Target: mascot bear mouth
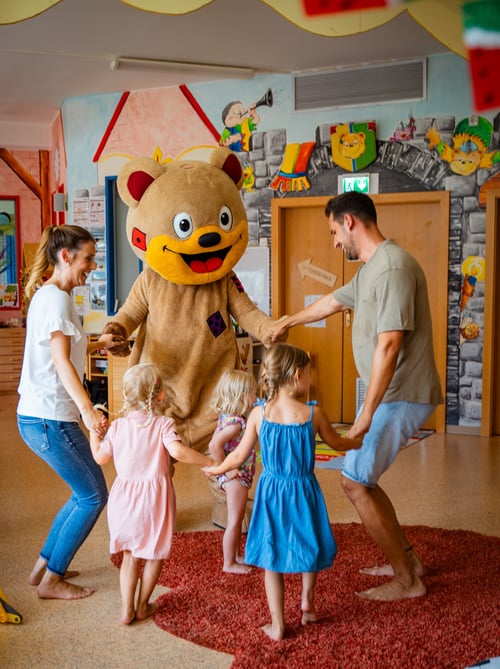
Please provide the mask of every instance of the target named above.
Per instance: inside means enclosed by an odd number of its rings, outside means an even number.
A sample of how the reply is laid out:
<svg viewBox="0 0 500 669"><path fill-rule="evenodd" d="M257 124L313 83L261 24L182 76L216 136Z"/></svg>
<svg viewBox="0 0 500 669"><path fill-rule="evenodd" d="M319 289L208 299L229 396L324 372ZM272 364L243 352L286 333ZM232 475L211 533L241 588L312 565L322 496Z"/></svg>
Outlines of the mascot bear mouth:
<svg viewBox="0 0 500 669"><path fill-rule="evenodd" d="M209 252L197 254L180 254L184 261L194 273L208 273L216 271L221 267L231 247L228 247L215 252Z"/></svg>

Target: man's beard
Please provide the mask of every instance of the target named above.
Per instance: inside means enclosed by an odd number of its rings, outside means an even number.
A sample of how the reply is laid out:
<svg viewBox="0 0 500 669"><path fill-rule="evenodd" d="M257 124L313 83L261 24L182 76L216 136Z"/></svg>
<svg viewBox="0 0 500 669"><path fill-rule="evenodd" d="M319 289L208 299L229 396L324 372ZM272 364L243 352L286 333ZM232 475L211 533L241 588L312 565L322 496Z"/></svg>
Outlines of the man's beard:
<svg viewBox="0 0 500 669"><path fill-rule="evenodd" d="M355 249L351 247L347 248L348 247L344 247L344 252L347 259L351 261L355 261L359 259L358 253L357 253L356 249Z"/></svg>

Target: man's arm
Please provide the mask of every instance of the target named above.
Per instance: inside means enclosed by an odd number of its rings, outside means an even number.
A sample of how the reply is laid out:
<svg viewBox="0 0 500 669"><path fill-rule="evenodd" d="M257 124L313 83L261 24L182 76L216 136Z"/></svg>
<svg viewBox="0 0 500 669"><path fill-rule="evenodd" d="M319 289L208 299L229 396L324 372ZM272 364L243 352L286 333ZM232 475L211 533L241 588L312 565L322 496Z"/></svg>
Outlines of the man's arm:
<svg viewBox="0 0 500 669"><path fill-rule="evenodd" d="M272 342L280 341L285 333L291 328L300 325L319 321L336 313L346 310L347 308L336 300L333 296L333 292L321 297L302 310L292 315L284 317L278 320L272 330Z"/></svg>
<svg viewBox="0 0 500 669"><path fill-rule="evenodd" d="M379 334L377 344L373 358L369 384L366 393L362 411L347 435L351 438L361 437L369 431L374 412L379 405L392 379L397 367L397 361L404 335L404 331L387 331Z"/></svg>

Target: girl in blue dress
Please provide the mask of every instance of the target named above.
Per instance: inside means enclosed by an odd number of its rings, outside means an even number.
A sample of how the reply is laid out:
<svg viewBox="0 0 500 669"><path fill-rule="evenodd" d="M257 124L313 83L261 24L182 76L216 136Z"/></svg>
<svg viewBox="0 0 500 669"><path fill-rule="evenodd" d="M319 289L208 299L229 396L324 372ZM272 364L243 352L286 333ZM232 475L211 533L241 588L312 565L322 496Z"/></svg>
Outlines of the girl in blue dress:
<svg viewBox="0 0 500 669"><path fill-rule="evenodd" d="M300 348L278 342L268 348L264 356L260 378L266 400L263 404L254 408L249 416L246 429L239 446L219 465L204 468L209 475L219 475L239 467L248 457L259 439L263 469L258 481L245 551L245 562L265 569L265 589L272 621L261 628L273 640L282 640L285 632L284 605L284 573L302 573L302 592L301 597L302 625L318 620L314 602L314 593L318 571L331 567L336 554L336 548L323 495L314 473L315 451L315 434L318 433L323 441L334 449L343 451L361 447L361 440L342 438L331 425L324 411L317 405L309 405L303 401L311 384L311 368L309 355Z"/></svg>

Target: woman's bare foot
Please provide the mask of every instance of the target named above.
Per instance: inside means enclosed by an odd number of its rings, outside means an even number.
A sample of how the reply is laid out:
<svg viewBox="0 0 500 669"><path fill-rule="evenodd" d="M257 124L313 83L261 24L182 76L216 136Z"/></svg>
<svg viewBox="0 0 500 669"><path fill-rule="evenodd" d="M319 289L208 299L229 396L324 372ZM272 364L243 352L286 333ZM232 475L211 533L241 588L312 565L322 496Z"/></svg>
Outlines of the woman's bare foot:
<svg viewBox="0 0 500 669"><path fill-rule="evenodd" d="M233 564L223 565L223 570L225 573L242 574L246 575L252 571L252 567L243 563L236 562Z"/></svg>
<svg viewBox="0 0 500 669"><path fill-rule="evenodd" d="M145 606L138 608L135 616L136 620L144 620L152 616L157 611L158 607L158 603L152 603L148 602Z"/></svg>
<svg viewBox="0 0 500 669"><path fill-rule="evenodd" d="M38 586L41 582L46 570L45 566L41 571L34 569L31 573L29 579L29 583L34 586ZM80 572L76 570L67 570L63 578L67 580L79 576Z"/></svg>
<svg viewBox="0 0 500 669"><path fill-rule="evenodd" d="M261 630L271 639L275 641L281 641L284 637L284 628L278 627L279 626L274 626L270 623L265 625L261 627Z"/></svg>
<svg viewBox="0 0 500 669"><path fill-rule="evenodd" d="M87 598L94 593L94 589L89 587L84 587L69 583L60 577L55 578L51 574L49 578L43 577L37 589L38 596L42 599L54 599L71 600Z"/></svg>
<svg viewBox="0 0 500 669"><path fill-rule="evenodd" d="M427 591L425 586L419 577L415 576L414 580L410 585L406 585L394 578L390 581L379 586L360 592L356 593L358 597L369 600L384 601L393 601L402 599L419 597L425 595Z"/></svg>

